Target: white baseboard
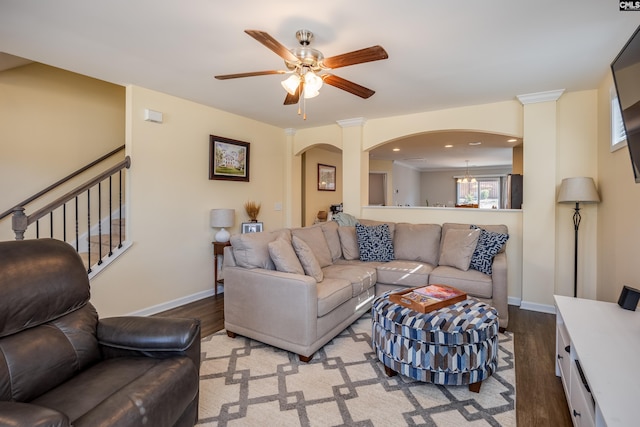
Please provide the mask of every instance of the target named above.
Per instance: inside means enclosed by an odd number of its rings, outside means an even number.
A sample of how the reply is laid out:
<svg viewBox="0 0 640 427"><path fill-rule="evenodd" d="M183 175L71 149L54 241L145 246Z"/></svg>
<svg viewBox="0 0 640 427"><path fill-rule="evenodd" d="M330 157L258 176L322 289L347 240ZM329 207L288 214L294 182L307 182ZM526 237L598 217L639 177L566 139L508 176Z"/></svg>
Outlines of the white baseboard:
<svg viewBox="0 0 640 427"><path fill-rule="evenodd" d="M553 305L542 304L531 302L526 301L522 301L519 308L528 310L552 314L556 314L555 306Z"/></svg>
<svg viewBox="0 0 640 427"><path fill-rule="evenodd" d="M517 297L508 297L508 305L520 306L521 304L521 298Z"/></svg>
<svg viewBox="0 0 640 427"><path fill-rule="evenodd" d="M148 316L152 315L168 310L214 295L214 288L209 290L203 291L160 304L140 310L128 314L128 315L135 316Z"/></svg>

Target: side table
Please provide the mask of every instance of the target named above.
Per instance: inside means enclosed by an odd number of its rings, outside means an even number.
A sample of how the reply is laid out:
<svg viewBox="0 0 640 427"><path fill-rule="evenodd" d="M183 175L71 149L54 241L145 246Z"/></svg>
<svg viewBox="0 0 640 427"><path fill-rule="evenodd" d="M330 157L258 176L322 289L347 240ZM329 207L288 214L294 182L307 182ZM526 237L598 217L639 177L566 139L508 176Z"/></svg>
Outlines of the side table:
<svg viewBox="0 0 640 427"><path fill-rule="evenodd" d="M214 264L214 295L218 296L217 295L218 291L218 284L225 284L223 279L218 280L218 256L224 256L224 247L231 246L230 242L219 242L215 241L212 242L213 246Z"/></svg>

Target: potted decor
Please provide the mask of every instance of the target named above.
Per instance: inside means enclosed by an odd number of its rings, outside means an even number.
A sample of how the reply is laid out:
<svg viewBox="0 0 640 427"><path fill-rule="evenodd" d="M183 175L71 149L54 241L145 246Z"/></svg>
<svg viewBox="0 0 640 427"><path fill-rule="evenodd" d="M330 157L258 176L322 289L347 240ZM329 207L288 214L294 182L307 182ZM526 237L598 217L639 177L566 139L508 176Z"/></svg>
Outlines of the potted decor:
<svg viewBox="0 0 640 427"><path fill-rule="evenodd" d="M260 203L257 203L253 201L247 201L244 205L245 210L250 220L250 222L257 222L257 218L260 211L261 205Z"/></svg>

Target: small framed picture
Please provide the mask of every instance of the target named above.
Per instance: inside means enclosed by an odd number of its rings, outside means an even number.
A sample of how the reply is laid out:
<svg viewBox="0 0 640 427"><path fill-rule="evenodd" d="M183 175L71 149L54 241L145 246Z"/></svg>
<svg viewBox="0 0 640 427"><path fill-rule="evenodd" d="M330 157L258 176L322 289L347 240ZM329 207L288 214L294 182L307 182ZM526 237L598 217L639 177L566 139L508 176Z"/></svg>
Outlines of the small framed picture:
<svg viewBox="0 0 640 427"><path fill-rule="evenodd" d="M242 227L241 231L243 234L246 233L251 233L262 232L263 230L263 223L261 222L244 222L246 223L242 223Z"/></svg>
<svg viewBox="0 0 640 427"><path fill-rule="evenodd" d="M209 180L221 180L242 181L249 182L250 143L212 135L210 136Z"/></svg>
<svg viewBox="0 0 640 427"><path fill-rule="evenodd" d="M323 164L318 164L318 191L336 191L336 168L337 167Z"/></svg>

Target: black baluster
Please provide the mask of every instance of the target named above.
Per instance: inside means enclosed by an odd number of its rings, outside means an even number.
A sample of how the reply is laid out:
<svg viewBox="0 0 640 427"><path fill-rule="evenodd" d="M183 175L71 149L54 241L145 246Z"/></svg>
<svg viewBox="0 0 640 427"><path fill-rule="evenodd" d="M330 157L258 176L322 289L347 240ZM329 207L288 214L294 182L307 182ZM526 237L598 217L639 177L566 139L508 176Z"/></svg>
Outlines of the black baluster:
<svg viewBox="0 0 640 427"><path fill-rule="evenodd" d="M91 273L92 269L91 268L91 251L90 232L91 228L90 213L90 189L87 189L87 218L88 232L87 230L88 237L87 242L88 240L88 269L88 273Z"/></svg>
<svg viewBox="0 0 640 427"><path fill-rule="evenodd" d="M113 253L112 248L113 248L112 235L112 175L110 175L109 178L109 251L108 256L111 257Z"/></svg>
<svg viewBox="0 0 640 427"><path fill-rule="evenodd" d="M64 203L62 207L63 207L63 239L66 243L67 240L66 229L66 203Z"/></svg>
<svg viewBox="0 0 640 427"><path fill-rule="evenodd" d="M122 170L120 170L119 173L119 243L118 248L122 248L122 220L123 216L122 205Z"/></svg>
<svg viewBox="0 0 640 427"><path fill-rule="evenodd" d="M76 251L79 252L79 213L78 202L78 198L76 195L75 200L75 226L76 246Z"/></svg>
<svg viewBox="0 0 640 427"><path fill-rule="evenodd" d="M99 182L98 185L98 235L99 259L97 264L100 265L102 264L102 227L101 222L102 218L101 211L101 205L102 201L101 196L101 186L102 182Z"/></svg>

